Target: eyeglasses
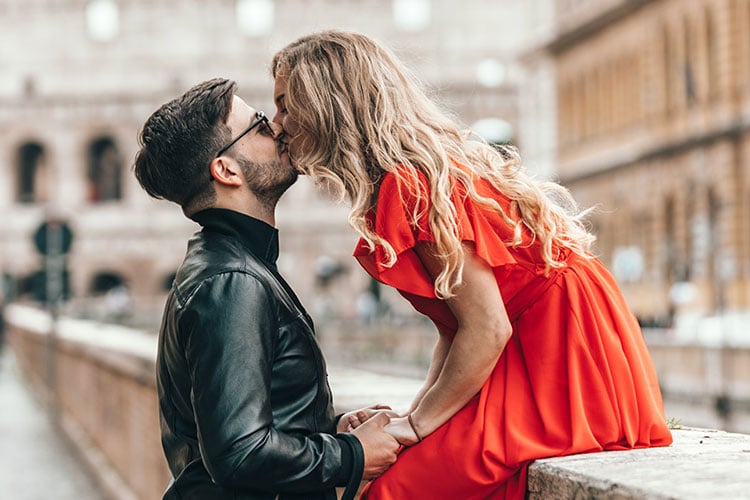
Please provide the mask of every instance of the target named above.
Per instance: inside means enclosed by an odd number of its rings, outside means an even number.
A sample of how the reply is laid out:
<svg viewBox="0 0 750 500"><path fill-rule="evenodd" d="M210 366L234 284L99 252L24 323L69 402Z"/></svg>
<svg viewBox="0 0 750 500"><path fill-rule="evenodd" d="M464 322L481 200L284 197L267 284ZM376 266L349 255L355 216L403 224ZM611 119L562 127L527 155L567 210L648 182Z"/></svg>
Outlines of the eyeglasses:
<svg viewBox="0 0 750 500"><path fill-rule="evenodd" d="M222 155L234 145L238 141L244 136L258 126L262 124L268 128L268 119L263 111L258 111L255 115L255 120L243 131L239 135L233 139L225 146L220 149L214 158L217 158Z"/></svg>

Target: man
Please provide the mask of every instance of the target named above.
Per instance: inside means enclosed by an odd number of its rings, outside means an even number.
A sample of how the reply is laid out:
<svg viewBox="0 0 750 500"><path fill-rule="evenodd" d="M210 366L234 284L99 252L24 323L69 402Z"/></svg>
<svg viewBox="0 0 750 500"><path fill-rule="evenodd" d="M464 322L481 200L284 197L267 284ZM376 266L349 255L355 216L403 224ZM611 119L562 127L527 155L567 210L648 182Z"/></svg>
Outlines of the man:
<svg viewBox="0 0 750 500"><path fill-rule="evenodd" d="M158 109L143 126L134 174L149 195L178 203L185 214L203 227L189 242L186 257L178 271L165 308L159 339L157 378L163 447L174 478L165 494L164 499L336 499L335 486L347 486L346 497L355 493L360 480L378 476L394 462L399 444L382 429L389 419L385 412L367 409L368 420L350 434L344 432L358 413L335 420L324 360L317 344L309 316L277 269L278 239L274 217L277 200L298 177L276 140L277 127L235 95L236 83L223 79L213 79L198 85Z"/></svg>

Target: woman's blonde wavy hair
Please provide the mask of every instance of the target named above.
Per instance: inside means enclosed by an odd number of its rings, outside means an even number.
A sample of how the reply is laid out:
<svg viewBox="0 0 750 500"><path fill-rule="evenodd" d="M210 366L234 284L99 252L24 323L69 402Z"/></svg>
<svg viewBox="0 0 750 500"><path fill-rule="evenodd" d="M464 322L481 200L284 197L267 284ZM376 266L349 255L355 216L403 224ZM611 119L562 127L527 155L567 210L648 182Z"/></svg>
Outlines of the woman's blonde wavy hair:
<svg viewBox="0 0 750 500"><path fill-rule="evenodd" d="M410 221L414 228L423 215L419 207L428 206L427 220L435 240L436 256L444 265L433 286L437 297L452 297L454 288L461 284L464 258L454 204L450 201L455 182L460 182L472 200L497 210L514 229L514 236L507 246L522 245L522 226L526 227L540 243L547 271L564 266L562 247L586 257L594 238L582 223L587 211L579 212L568 190L553 182L536 182L523 171L517 151L510 147L496 148L462 130L428 98L416 80L390 51L366 36L359 33L333 30L304 36L279 51L272 60L272 76L286 79L285 107L299 128L294 160L299 168L320 181L327 181L347 195L351 204L349 223L366 241L371 251L381 244L392 267L398 257L391 245L375 233L365 216L375 206L379 184L386 171L408 178L403 185L412 186L417 200ZM506 214L497 201L478 195L472 180L473 175L483 178L510 199L510 213ZM423 174L429 186L429 204L421 203L417 171Z"/></svg>

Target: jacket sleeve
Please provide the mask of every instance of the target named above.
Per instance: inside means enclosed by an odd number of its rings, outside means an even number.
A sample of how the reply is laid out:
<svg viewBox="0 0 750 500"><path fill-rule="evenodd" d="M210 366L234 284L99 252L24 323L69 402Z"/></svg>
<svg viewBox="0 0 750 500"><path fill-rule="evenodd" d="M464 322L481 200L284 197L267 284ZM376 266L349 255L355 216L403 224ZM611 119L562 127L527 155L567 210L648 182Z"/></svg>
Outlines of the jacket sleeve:
<svg viewBox="0 0 750 500"><path fill-rule="evenodd" d="M350 482L353 475L362 475L352 464L352 458L363 456L360 443L325 433L287 434L274 429L270 396L272 365L277 324L276 305L267 288L256 277L240 272L229 272L208 278L188 301L179 321L192 384L191 396L202 458L213 482L226 487L254 489L277 492L301 492L327 489Z"/></svg>

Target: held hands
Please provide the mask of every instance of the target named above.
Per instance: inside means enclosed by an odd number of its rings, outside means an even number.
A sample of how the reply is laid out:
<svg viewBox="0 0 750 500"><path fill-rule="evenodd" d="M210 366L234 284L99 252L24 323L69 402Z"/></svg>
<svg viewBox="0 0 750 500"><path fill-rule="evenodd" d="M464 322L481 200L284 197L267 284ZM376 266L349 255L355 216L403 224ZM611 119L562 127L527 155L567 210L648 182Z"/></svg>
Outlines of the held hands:
<svg viewBox="0 0 750 500"><path fill-rule="evenodd" d="M346 413L339 419L337 426L337 433L351 432L372 417L380 413L384 413L391 417L399 416L394 412L393 412L390 406L382 404L377 404L368 407Z"/></svg>
<svg viewBox="0 0 750 500"><path fill-rule="evenodd" d="M337 432L352 432L374 416L381 414L387 415L391 420L384 425L384 430L391 435L403 446L411 446L423 440L416 429L409 413L403 416L399 416L396 412L392 411L390 406L382 404L378 404L346 413L341 417L337 425Z"/></svg>
<svg viewBox="0 0 750 500"><path fill-rule="evenodd" d="M358 438L363 447L365 464L362 479L365 480L373 479L384 473L396 460L401 444L383 428L391 421L386 411L380 411L375 414L359 425L352 431L352 435Z"/></svg>
<svg viewBox="0 0 750 500"><path fill-rule="evenodd" d="M396 460L397 454L403 446L410 446L420 442L421 438L411 419L410 415L400 416L387 405L378 404L342 415L337 426L337 432L350 432L359 439L363 447L365 459L365 466L363 474L363 480L374 479L386 471Z"/></svg>

